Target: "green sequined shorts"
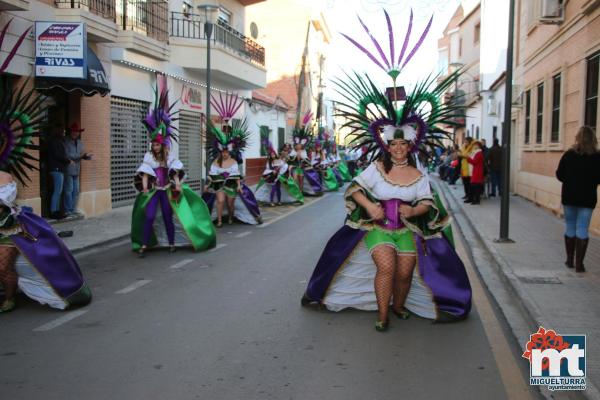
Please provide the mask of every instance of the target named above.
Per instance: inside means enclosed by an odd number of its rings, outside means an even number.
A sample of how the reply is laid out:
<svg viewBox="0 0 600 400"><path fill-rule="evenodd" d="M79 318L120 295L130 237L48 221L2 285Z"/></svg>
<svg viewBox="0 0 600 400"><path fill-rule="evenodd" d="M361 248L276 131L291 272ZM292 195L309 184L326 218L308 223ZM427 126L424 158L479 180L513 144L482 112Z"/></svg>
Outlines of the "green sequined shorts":
<svg viewBox="0 0 600 400"><path fill-rule="evenodd" d="M404 254L411 255L416 254L416 249L412 232L406 228L394 231L391 231L378 228L375 228L367 233L364 239L369 252L373 252L377 246L384 245L393 247L398 254Z"/></svg>

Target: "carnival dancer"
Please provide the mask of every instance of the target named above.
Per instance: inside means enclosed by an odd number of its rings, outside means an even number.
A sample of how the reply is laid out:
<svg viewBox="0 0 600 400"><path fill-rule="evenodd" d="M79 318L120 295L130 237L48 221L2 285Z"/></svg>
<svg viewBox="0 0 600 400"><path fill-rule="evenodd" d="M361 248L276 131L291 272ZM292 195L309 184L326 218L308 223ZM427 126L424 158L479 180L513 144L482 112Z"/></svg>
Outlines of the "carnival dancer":
<svg viewBox="0 0 600 400"><path fill-rule="evenodd" d="M448 122L454 106L440 103L439 98L455 81L459 73L454 73L436 85L436 76L418 84L402 105L396 101L396 91L381 91L369 78L357 75L337 84L339 91L356 107L341 105L342 113L348 119L345 124L355 136L353 143L356 147L367 145L367 157L373 161L351 184L344 195L348 214L346 224L328 242L312 275L302 301L303 306L317 301L335 312L350 307L365 310L378 310L378 318L375 324L376 331L387 331L389 307L401 319L409 318L410 312L438 321L458 320L467 317L471 307L471 289L464 266L453 248L449 216L430 186L428 176L417 168L418 152L433 148L441 137L450 137L439 127ZM398 72L391 75L395 82Z"/></svg>
<svg viewBox="0 0 600 400"><path fill-rule="evenodd" d="M304 197L290 173L289 167L286 161L288 157L287 151L284 148L279 156L268 139L263 144L267 150L268 154L267 162L261 178L256 188L256 197L259 202L269 203L271 206L280 205L283 203L304 203Z"/></svg>
<svg viewBox="0 0 600 400"><path fill-rule="evenodd" d="M348 165L346 163L339 155L337 143L333 140L332 140L330 148L331 149L329 157L333 167L335 173L337 178L343 182L352 182L352 177L349 171ZM343 187L343 183L339 185Z"/></svg>
<svg viewBox="0 0 600 400"><path fill-rule="evenodd" d="M312 135L310 122L313 114L308 111L303 118L301 127L293 130L293 150L290 154L288 161L289 166L292 168L292 175L303 194L311 196L322 196L323 189L319 174L313 167L307 151L311 144Z"/></svg>
<svg viewBox="0 0 600 400"><path fill-rule="evenodd" d="M139 257L145 257L148 247L168 246L170 252L176 251L176 246L192 246L196 252L208 249L216 246L216 235L207 206L201 198L183 182L185 175L181 161L177 159L171 151L172 140L176 140L176 129L172 126L173 116L168 100L168 91L164 88L159 91L158 86L155 91L155 101L153 107L143 121L149 135L150 147L135 175L135 186L140 191L133 206L131 239L133 250L138 252ZM156 222L159 208L163 223Z"/></svg>
<svg viewBox="0 0 600 400"><path fill-rule="evenodd" d="M320 143L315 148L315 164L320 173L324 191L337 191L341 185L335 175L329 159L327 155L326 149L322 147Z"/></svg>
<svg viewBox="0 0 600 400"><path fill-rule="evenodd" d="M47 99L26 88L31 84L28 80L21 88L10 87L8 79L3 74L23 41L29 32L28 28L20 37L12 50L0 68L0 277L0 284L4 291L4 298L0 303L0 313L12 311L16 306L16 297L17 287L29 297L41 303L59 309L65 309L88 304L91 300L92 294L75 259L65 244L44 219L33 213L32 208L16 205L17 189L17 180L24 186L29 181L28 170L36 169L32 163L39 161L28 152L40 150L38 146L33 143L33 139L40 136L40 129L47 116ZM4 37L0 36L0 49ZM9 21L3 30L8 30Z"/></svg>
<svg viewBox="0 0 600 400"><path fill-rule="evenodd" d="M217 228L222 226L223 212L226 206L228 213L228 224L233 224L234 218L241 222L254 225L263 223L259 206L254 194L250 188L244 184L242 172L243 154L250 136L246 120L234 119L232 118L243 103L243 99L239 98L237 94L219 94L219 99L212 97L211 102L224 122L221 130L210 123L208 127L209 139L209 156L213 161L209 171L208 184L204 191L203 196L212 213L216 201Z"/></svg>

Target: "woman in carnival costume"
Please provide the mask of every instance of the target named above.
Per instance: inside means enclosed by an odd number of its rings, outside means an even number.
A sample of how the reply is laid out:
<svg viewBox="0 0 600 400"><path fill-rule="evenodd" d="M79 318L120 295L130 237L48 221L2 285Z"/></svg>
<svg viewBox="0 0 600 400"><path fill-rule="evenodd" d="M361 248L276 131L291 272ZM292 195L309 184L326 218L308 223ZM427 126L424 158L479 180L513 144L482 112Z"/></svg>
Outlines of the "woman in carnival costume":
<svg viewBox="0 0 600 400"><path fill-rule="evenodd" d="M288 154L286 150L282 150L280 155L277 154L271 143L266 139L263 144L267 150L268 155L265 169L259 182L256 188L256 197L258 201L271 204L271 206L280 205L283 203L298 203L302 204L305 198L291 175L289 167L287 163Z"/></svg>
<svg viewBox="0 0 600 400"><path fill-rule="evenodd" d="M349 307L365 310L378 310L378 318L375 324L376 331L387 331L389 308L401 319L409 318L410 312L437 321L453 321L465 318L471 309L471 289L465 269L453 246L449 217L440 200L430 187L428 177L416 167L418 152L439 145L440 138L448 135L438 127L449 122L455 110L450 106L440 104L438 99L455 81L457 74L453 74L434 87L436 79L428 79L418 85L398 109L395 89L388 98L368 77L356 76L337 83L339 92L347 100L340 104L340 115L348 119L345 125L351 129L356 147L367 145L367 155L372 162L351 184L345 194L347 214L346 224L328 242L312 275L302 301L303 306L317 301L335 312ZM400 69L391 69L390 74L395 81ZM391 39L394 35L386 12Z"/></svg>
<svg viewBox="0 0 600 400"><path fill-rule="evenodd" d="M351 182L352 178L347 165L344 160L343 161L339 155L337 143L333 140L331 141L329 158L337 178L343 182Z"/></svg>
<svg viewBox="0 0 600 400"><path fill-rule="evenodd" d="M219 93L219 101L214 97L210 100L225 124L220 129L210 124L208 128L209 133L210 157L214 160L209 171L208 184L203 197L212 211L215 201L216 203L217 227L222 227L223 210L227 206L228 214L228 224L233 224L235 218L244 223L253 225L262 223L260 208L253 192L244 184L240 166L243 162L243 152L246 147L250 133L245 120L232 119L244 101L236 95L225 94L225 98ZM231 119L232 124L228 125Z"/></svg>
<svg viewBox="0 0 600 400"><path fill-rule="evenodd" d="M168 101L168 91L156 88L154 106L143 121L149 135L150 149L145 155L142 163L136 172L135 185L139 192L133 207L131 237L133 250L138 252L140 257L144 257L149 247L169 247L169 252L174 252L177 246L192 246L196 252L209 249L216 245L216 233L206 204L195 192L184 183L185 176L182 162L176 158L171 151L172 140L176 140L176 131L172 124L174 120ZM160 207L163 223L158 222L156 217Z"/></svg>
<svg viewBox="0 0 600 400"><path fill-rule="evenodd" d="M315 150L311 160L314 167L319 171L324 192L325 191L336 191L339 189L340 185L334 173L329 159L327 156L327 151L324 147L320 137L315 140ZM326 140L324 144L327 144Z"/></svg>
<svg viewBox="0 0 600 400"><path fill-rule="evenodd" d="M8 57L0 68L0 284L4 291L4 298L0 305L0 313L12 311L16 306L16 294L18 286L28 297L59 310L88 304L91 300L92 294L75 259L65 244L56 234L50 225L42 218L33 213L31 208L17 205L17 180L25 186L29 179L26 171L36 169L32 163L38 160L27 151L36 151L40 148L32 143L32 138L40 136L40 126L45 119L47 110L44 106L46 99L35 94L33 90L27 91L28 82L17 88L11 88L8 81L3 75L18 48L28 34L29 28L18 40ZM4 35L0 35L0 43L1 47ZM4 31L8 29L10 22L5 26Z"/></svg>
<svg viewBox="0 0 600 400"><path fill-rule="evenodd" d="M323 188L319 174L313 167L307 151L311 144L312 135L311 132L311 127L309 124L313 114L308 111L303 118L301 127L293 130L293 149L289 156L288 163L292 170L292 175L301 191L305 194L311 196L321 196L323 192Z"/></svg>

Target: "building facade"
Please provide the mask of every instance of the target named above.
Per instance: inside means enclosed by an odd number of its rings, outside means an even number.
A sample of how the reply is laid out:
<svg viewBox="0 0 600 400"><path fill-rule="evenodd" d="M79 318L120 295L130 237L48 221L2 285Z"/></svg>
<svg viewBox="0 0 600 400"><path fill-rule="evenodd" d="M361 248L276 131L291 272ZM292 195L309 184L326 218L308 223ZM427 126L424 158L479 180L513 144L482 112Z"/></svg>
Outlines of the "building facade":
<svg viewBox="0 0 600 400"><path fill-rule="evenodd" d="M548 9L541 9L539 2L517 1L515 43L516 83L524 89L521 99L516 99L523 105L513 110L513 121L515 141L513 148L516 165L515 188L516 193L557 214L561 215L561 183L555 178L555 172L562 154L572 146L578 129L584 125L592 126L598 134L600 112L598 98L600 55L600 12L598 1L584 0L575 0L567 2L556 2L557 10L562 10L556 17L543 14ZM590 227L596 234L600 234L600 213L597 208Z"/></svg>
<svg viewBox="0 0 600 400"><path fill-rule="evenodd" d="M180 113L177 123L180 139L171 149L182 159L188 173L188 183L199 191L204 172L206 145L202 141L206 115L207 42L204 27L207 18L196 7L201 2L181 0L162 1L130 0L33 0L29 1L0 1L0 25L14 19L6 36L9 46L16 41L18 35L37 21L66 22L84 22L87 30L88 79L68 82L57 79L37 77L33 82L38 91L49 96L48 133L60 135L75 121L83 128L82 140L87 151L93 152L93 160L82 163L80 208L86 216L99 215L113 208L132 204L136 194L132 184L132 177L147 148L147 135L141 122L154 98L153 89L159 80L168 86L171 101ZM241 33L245 26L245 11L247 6L259 2L255 0L219 0L211 3L218 8L218 18L213 28L211 44L211 93L234 92L249 97L252 90L266 85L265 52L263 47ZM32 182L19 192L20 199L44 215L48 215L48 204L52 187L45 165L46 157L42 141L39 173L32 174ZM24 43L8 72L17 82L34 74L32 66L35 54L33 34ZM94 71L89 60L98 59Z"/></svg>

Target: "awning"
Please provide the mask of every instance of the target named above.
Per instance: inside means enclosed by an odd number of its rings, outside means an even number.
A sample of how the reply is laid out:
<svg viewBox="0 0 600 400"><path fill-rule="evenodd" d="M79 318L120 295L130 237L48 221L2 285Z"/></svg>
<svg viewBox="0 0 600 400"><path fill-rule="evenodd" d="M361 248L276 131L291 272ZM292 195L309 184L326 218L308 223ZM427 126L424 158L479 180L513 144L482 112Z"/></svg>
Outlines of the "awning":
<svg viewBox="0 0 600 400"><path fill-rule="evenodd" d="M87 46L87 67L88 73L87 79L71 78L36 77L35 84L37 90L46 90L56 88L69 92L79 91L87 96L91 96L97 93L104 96L110 92L110 87L107 76L99 59L91 48Z"/></svg>

